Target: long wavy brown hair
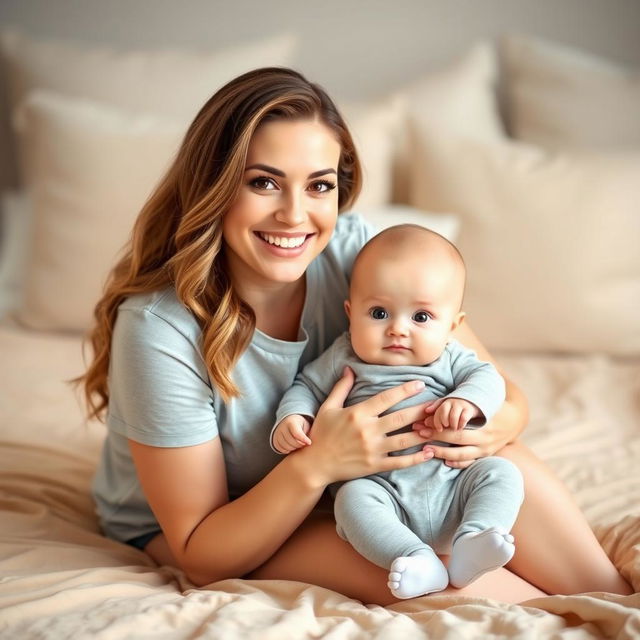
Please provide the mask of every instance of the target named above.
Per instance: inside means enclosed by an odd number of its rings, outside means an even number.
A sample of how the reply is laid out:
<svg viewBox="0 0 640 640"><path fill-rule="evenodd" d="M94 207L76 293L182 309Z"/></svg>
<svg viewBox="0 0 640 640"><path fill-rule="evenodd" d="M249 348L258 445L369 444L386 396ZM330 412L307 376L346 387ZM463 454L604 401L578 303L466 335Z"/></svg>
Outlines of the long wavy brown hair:
<svg viewBox="0 0 640 640"><path fill-rule="evenodd" d="M251 71L233 80L216 92L202 108L189 128L172 164L140 212L122 257L110 272L103 294L94 311L95 324L86 338L91 348L92 359L85 373L73 382L82 386L89 418L103 418L109 401L108 374L112 336L119 306L128 296L174 286L178 298L193 314L202 330L200 348L212 382L225 401L240 394L232 379L233 367L250 342L255 326L254 310L235 293L225 266L221 221L237 197L243 176L249 144L256 129L263 123L274 120L318 119L334 133L341 146L338 170L338 206L340 212L351 207L361 188L362 172L352 137L336 106L323 89L292 69L269 67Z"/></svg>

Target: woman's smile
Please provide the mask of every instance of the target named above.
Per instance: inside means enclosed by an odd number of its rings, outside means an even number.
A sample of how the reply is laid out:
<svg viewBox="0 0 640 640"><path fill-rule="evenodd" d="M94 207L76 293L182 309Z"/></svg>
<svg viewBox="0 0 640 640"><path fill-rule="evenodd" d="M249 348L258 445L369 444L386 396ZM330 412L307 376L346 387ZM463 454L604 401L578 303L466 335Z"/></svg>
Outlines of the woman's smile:
<svg viewBox="0 0 640 640"><path fill-rule="evenodd" d="M275 255L283 257L296 257L301 254L309 243L309 239L316 234L310 233L294 233L272 232L265 232L259 231L254 233L261 241L267 245L267 249Z"/></svg>

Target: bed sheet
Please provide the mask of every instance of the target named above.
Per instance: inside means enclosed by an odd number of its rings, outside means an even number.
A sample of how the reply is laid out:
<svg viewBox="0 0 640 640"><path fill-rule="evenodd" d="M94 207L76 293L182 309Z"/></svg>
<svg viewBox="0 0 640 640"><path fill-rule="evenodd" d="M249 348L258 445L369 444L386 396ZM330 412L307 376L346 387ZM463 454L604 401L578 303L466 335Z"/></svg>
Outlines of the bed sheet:
<svg viewBox="0 0 640 640"><path fill-rule="evenodd" d="M298 582L227 579L198 590L176 569L155 566L144 553L101 536L88 490L104 431L99 423L84 423L75 394L65 381L82 371L81 343L77 337L28 332L17 328L0 326L0 638L46 638L241 638L248 639L349 638L640 638L640 593L625 597L601 593L540 598L516 606L482 598L436 596L386 607L366 605L326 589ZM640 459L640 362L593 356L574 357L511 355L500 358L507 372L523 386L531 402L531 423L523 438L565 480L593 526L603 546L623 574L640 591L640 471L637 464Z"/></svg>

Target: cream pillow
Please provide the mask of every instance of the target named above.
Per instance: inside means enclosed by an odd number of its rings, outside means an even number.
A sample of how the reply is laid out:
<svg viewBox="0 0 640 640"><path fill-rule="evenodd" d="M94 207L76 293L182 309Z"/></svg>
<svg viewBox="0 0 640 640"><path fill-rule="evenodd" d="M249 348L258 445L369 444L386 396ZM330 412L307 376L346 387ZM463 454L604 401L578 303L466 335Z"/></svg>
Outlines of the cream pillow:
<svg viewBox="0 0 640 640"><path fill-rule="evenodd" d="M429 101L417 95L407 111L409 151L409 203L421 209L452 212L460 217L461 227L458 242L469 268L465 304L470 324L490 348L531 351L640 353L640 252L637 247L640 236L640 154L583 152L549 153L536 146L508 139L500 127L495 89L497 63L495 51L484 45L467 54L458 66L457 81L423 94ZM466 110L459 106L460 96L465 96Z"/></svg>
<svg viewBox="0 0 640 640"><path fill-rule="evenodd" d="M394 98L369 105L365 104L347 104L343 107L338 106L347 124L357 149L363 169L363 187L355 206L356 209L364 208L379 207L390 203L393 197L393 166L394 150L403 125L403 114Z"/></svg>
<svg viewBox="0 0 640 640"><path fill-rule="evenodd" d="M631 70L598 57L575 49L524 36L509 36L503 40L501 50L505 74L505 91L507 114L512 134L519 139L538 144L550 149L621 149L640 148L640 70Z"/></svg>
<svg viewBox="0 0 640 640"><path fill-rule="evenodd" d="M47 89L60 94L91 99L135 112L154 114L178 118L186 123L190 122L207 99L219 88L234 77L250 69L269 65L291 66L297 38L287 34L280 35L215 51L154 50L120 51L90 45L32 38L14 31L4 31L0 36L0 47L8 83L10 108L14 110L33 89ZM18 143L16 151L21 179L27 173L25 151Z"/></svg>
<svg viewBox="0 0 640 640"><path fill-rule="evenodd" d="M601 352L617 355L640 354L640 153L549 153L530 145L503 139L489 141L458 134L453 128L446 131L432 129L423 122L413 120L412 131L414 141L412 202L416 207L456 212L462 220L458 244L469 267L465 304L470 324L490 348L528 351Z"/></svg>
<svg viewBox="0 0 640 640"><path fill-rule="evenodd" d="M25 270L25 249L28 243L31 220L31 208L25 193L17 191L5 191L0 196L0 318L15 308L19 301L22 289L23 274Z"/></svg>
<svg viewBox="0 0 640 640"><path fill-rule="evenodd" d="M11 103L14 108L33 89L40 88L67 95L88 98L134 111L182 118L192 120L201 106L220 86L249 69L271 65L286 66L291 65L296 41L294 35L284 34L215 51L156 50L116 51L112 49L53 40L39 40L14 31L4 31L0 37L0 45L5 63L9 85Z"/></svg>
<svg viewBox="0 0 640 640"><path fill-rule="evenodd" d="M89 325L93 308L100 294L104 280L119 251L126 241L138 212L177 150L185 130L184 126L153 116L131 115L109 107L39 91L32 93L19 111L17 119L21 138L29 150L30 166L29 181L33 211L31 242L27 259L22 303L17 313L18 319L32 328L56 330L83 330Z"/></svg>
<svg viewBox="0 0 640 640"><path fill-rule="evenodd" d="M135 114L91 101L67 97L44 91L34 91L18 111L16 122L28 162L27 184L31 193L33 223L25 269L23 299L17 313L19 321L33 328L59 330L83 330L89 325L93 308L100 294L104 280L118 252L127 239L139 210L177 150L187 126L182 120ZM350 108L349 121L361 152L365 173L365 186L359 206L378 207L387 203L390 191L390 157L391 133L397 125L394 115L383 105Z"/></svg>
<svg viewBox="0 0 640 640"><path fill-rule="evenodd" d="M413 173L412 143L410 128L406 125L408 121L425 121L431 128L445 130L453 126L458 131L475 138L491 140L502 135L503 127L496 105L494 92L498 79L498 62L494 44L487 42L479 42L466 52L441 69L428 73L394 95L395 109L402 112L405 124L396 144L394 163L394 201L410 204L410 180Z"/></svg>

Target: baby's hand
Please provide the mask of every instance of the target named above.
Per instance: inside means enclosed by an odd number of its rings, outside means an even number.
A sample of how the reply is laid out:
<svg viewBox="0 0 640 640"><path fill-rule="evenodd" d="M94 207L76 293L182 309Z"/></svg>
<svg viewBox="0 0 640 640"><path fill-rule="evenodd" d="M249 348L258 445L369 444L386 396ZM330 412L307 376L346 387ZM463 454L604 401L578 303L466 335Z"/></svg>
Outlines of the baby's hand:
<svg viewBox="0 0 640 640"><path fill-rule="evenodd" d="M469 401L459 398L445 398L435 401L426 408L427 413L433 413L433 425L435 430L439 432L446 428L450 428L454 430L460 430L464 428L471 419L479 417L483 415L479 408Z"/></svg>
<svg viewBox="0 0 640 640"><path fill-rule="evenodd" d="M312 442L308 435L311 428L311 424L309 420L303 416L299 415L289 415L278 424L273 434L272 442L275 449L281 453L287 454L295 450L311 444Z"/></svg>

